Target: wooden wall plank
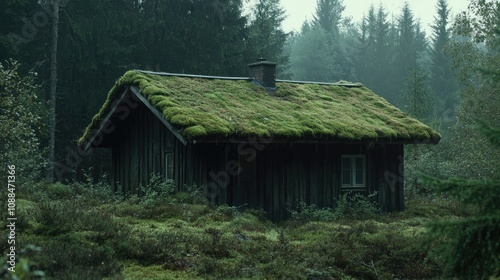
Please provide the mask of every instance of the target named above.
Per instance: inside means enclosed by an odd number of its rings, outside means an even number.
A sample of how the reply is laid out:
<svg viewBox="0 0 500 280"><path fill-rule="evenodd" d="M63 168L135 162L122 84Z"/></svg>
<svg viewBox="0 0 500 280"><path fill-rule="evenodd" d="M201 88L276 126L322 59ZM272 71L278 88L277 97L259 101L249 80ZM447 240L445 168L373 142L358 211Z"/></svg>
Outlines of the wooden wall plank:
<svg viewBox="0 0 500 280"><path fill-rule="evenodd" d="M125 136L113 149L112 185L120 185L124 192L136 193L140 184L145 185L150 179L149 175L152 171L165 175L165 155L168 149L174 150L174 177L179 191L183 190L185 184L196 183L199 187L214 182L218 188L217 197L212 201L219 204L226 203L239 206L246 203L253 208L263 207L268 213L269 217L276 220L288 217L290 209L296 209L299 201L316 204L321 207L332 207L341 193L340 182L340 163L342 154L353 153L367 153L367 193L378 191L378 201L384 210L400 210L404 208L404 194L403 183L398 181L392 192L384 177L385 171L401 175L398 158L403 154L403 145L398 144L388 145L376 145L370 148L366 145L298 144L283 143L266 145L265 150L257 153L257 158L250 162L246 161L246 156L238 155L237 144L231 143L183 144L153 115L144 108L134 110L134 117L130 117L119 129ZM238 162L243 171L235 177L228 173L229 183L225 189L226 182L221 178L213 180L208 173L227 172L226 164L232 160Z"/></svg>

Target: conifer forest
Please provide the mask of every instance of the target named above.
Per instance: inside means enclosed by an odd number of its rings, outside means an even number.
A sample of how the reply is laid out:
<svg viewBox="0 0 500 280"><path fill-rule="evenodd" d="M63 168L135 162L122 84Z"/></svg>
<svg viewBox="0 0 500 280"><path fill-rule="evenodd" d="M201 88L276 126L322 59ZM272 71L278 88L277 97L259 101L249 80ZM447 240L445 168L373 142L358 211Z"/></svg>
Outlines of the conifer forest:
<svg viewBox="0 0 500 280"><path fill-rule="evenodd" d="M453 0L436 0L427 10L434 15L431 25L426 27L407 1L396 12L379 0L376 5L358 5L364 16L358 20L346 14L346 5L357 5L348 0L304 0L315 3L315 10L297 30L286 31L282 25L288 16L285 0L4 0L0 4L0 181L2 185L0 215L1 248L0 279L496 279L500 279L500 29L500 0L469 0L467 9L453 14ZM303 156L281 157L279 145L302 152L302 147L316 147L306 158L312 163L315 155L331 165L308 166L305 162L270 173L273 180L287 184L288 173L295 173L300 183L308 184L301 200L282 202L285 198L276 194L269 200L286 207L286 219L274 221L267 209L236 200L229 204L210 201L210 186L188 181L181 186L171 179L186 173L177 157L189 155L206 146L215 154L225 142L239 144L231 125L239 122L248 125L250 149L224 150L222 167L252 172L224 177L217 173L218 183L240 182L259 175L263 152L275 155L267 166L277 167L282 160ZM117 156L113 143L123 138L150 139L142 134L131 136L124 133L103 140L103 149L81 144L91 128L105 129L106 115L114 122L119 118L121 86L130 70L138 70L128 84L138 85L148 82L139 99L151 103L167 128L190 149L160 151L166 156L159 161L164 173L146 175L148 184L137 184L132 192L121 191L115 179ZM397 177L391 172L368 184L373 177L358 175L394 167L370 165L371 156L345 156L329 161L330 149L327 123L373 126L380 137L376 121L356 119L377 107L392 113L384 125L412 122L415 131L426 125L433 143L423 143L422 137L403 142L397 137L386 143L402 146ZM275 65L276 91L232 80L226 77L249 77L249 64L256 63ZM358 191L356 185L383 184L404 186L399 195L405 206L387 212L380 201L391 202L381 191ZM338 166L332 178L342 186L336 191L324 191L333 205L321 204L321 195L313 192L315 186L327 181L328 166ZM218 117L204 119L216 128L227 123L216 135L194 123L203 120L194 109L199 103ZM368 97L347 99L329 87L343 86L353 97L371 91L382 98L373 101ZM383 145L352 132L363 145L355 154L366 153ZM262 108L251 110L259 100L237 96L237 90L250 94L267 94ZM265 179L257 179L255 200L268 198ZM309 134L296 131L294 115L304 117L299 127L311 128ZM290 138L276 137L271 128L291 134ZM301 175L317 168L322 177ZM157 72L168 73L164 78L150 78ZM212 172L198 166L196 173ZM232 166L231 155L236 157L237 167ZM159 90L165 97L148 93ZM241 166L243 156L251 158ZM239 190L227 190L228 197ZM374 102L358 106L354 102ZM199 129L183 130L183 125ZM312 146L299 146L310 140ZM316 118L317 124L304 121ZM355 105L343 105L349 99Z"/></svg>

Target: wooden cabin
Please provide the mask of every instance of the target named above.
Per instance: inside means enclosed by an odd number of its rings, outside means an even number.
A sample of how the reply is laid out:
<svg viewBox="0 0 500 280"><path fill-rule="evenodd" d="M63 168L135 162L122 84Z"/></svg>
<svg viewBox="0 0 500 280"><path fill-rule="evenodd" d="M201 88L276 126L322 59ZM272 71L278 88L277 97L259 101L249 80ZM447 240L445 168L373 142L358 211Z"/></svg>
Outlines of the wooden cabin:
<svg viewBox="0 0 500 280"><path fill-rule="evenodd" d="M404 209L403 144L439 143L440 135L429 127L399 110L361 84L341 83L318 83L275 80L275 63L262 61L249 65L249 77L218 77L136 71L128 71L116 82L101 110L93 119L79 143L86 150L93 148L112 148L112 186L127 193L137 193L140 185L146 186L152 174L156 173L175 183L179 191L192 184L204 187L206 198L217 204L240 205L264 209L272 220L282 220L302 201L322 207L334 207L336 199L344 192L376 193L376 199L383 210L392 211Z"/></svg>

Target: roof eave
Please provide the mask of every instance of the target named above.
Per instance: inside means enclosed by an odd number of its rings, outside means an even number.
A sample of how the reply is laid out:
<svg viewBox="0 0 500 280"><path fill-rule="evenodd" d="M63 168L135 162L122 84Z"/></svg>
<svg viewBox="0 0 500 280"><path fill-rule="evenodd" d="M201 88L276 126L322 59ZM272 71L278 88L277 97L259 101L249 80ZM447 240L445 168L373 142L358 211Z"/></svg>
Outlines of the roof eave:
<svg viewBox="0 0 500 280"><path fill-rule="evenodd" d="M438 144L441 138L419 139L392 139L384 138L372 139L368 138L364 139L348 139L311 137L309 138L291 138L267 136L262 136L252 135L254 136L238 137L228 137L224 136L216 137L205 137L191 140L191 142L195 144L208 143L267 143L265 144L274 143L278 144L280 143L303 144L314 143L337 144L366 144L370 143L381 144Z"/></svg>

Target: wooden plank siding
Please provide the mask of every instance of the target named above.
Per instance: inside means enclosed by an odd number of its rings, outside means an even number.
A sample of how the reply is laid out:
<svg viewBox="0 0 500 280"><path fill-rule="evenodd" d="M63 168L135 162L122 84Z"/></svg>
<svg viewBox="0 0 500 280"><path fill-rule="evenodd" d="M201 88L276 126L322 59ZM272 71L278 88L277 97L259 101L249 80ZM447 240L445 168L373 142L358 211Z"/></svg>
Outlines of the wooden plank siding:
<svg viewBox="0 0 500 280"><path fill-rule="evenodd" d="M403 177L402 162L403 144L376 144L362 143L344 144L322 143L271 143L267 144L255 143L194 143L190 142L185 145L177 139L163 123L145 107L141 105L132 111L130 116L118 125L112 153L112 182L115 190L121 189L124 193L139 193L140 187L148 184L152 172L166 176L166 154L171 151L174 156L174 179L179 191L184 190L186 185L204 186L212 195L206 197L213 203L239 206L244 205L254 208L263 208L272 220L279 221L289 217L291 209L296 209L300 201L322 207L335 207L338 196L348 191L358 191L366 194L377 192L376 198L382 209L387 211L402 210L404 206ZM341 189L341 155L362 154L366 156L366 189Z"/></svg>

